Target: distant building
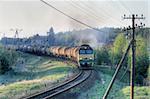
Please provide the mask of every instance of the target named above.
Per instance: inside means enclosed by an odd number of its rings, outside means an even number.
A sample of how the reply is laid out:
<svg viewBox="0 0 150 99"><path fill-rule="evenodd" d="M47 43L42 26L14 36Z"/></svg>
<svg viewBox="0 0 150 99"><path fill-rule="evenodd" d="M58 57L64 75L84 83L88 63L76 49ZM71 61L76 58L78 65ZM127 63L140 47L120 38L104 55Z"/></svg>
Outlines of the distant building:
<svg viewBox="0 0 150 99"><path fill-rule="evenodd" d="M55 35L53 27L51 27L47 33L47 36L41 36L38 34L35 35L28 38L11 38L5 37L1 39L2 44L5 45L9 44L9 45L13 44L14 45L25 45L40 46L50 46L54 45L55 41Z"/></svg>
<svg viewBox="0 0 150 99"><path fill-rule="evenodd" d="M47 33L47 38L48 46L50 46L54 45L55 41L55 36L54 31L52 26Z"/></svg>
<svg viewBox="0 0 150 99"><path fill-rule="evenodd" d="M40 46L46 46L47 44L47 36L39 36L39 34L37 34L29 38L31 41L30 40L31 45Z"/></svg>

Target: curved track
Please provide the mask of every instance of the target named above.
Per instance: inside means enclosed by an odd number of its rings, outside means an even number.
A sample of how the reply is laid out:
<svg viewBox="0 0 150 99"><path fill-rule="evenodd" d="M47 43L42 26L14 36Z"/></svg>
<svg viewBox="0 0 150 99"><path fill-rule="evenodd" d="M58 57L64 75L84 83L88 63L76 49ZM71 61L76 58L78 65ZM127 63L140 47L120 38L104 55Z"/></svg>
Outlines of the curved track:
<svg viewBox="0 0 150 99"><path fill-rule="evenodd" d="M53 97L70 89L78 85L83 82L87 79L89 78L92 73L92 70L81 70L83 71L79 71L81 72L76 76L68 81L57 86L53 88L49 89L45 91L43 91L39 93L34 94L24 98L22 99L48 99Z"/></svg>

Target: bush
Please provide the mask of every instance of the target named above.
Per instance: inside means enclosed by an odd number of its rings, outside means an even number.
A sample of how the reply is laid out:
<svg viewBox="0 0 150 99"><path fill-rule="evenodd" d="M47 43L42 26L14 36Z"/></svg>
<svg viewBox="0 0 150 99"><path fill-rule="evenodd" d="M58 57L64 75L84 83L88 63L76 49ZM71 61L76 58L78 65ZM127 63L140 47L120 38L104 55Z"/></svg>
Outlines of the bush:
<svg viewBox="0 0 150 99"><path fill-rule="evenodd" d="M125 52L125 48L126 50L128 43L127 45L127 40L125 38L123 34L119 34L116 38L114 42L113 47L112 46L110 52L109 49L104 47L97 51L97 64L104 64L102 63L110 64L110 60L112 65L117 65L121 59L124 52ZM136 45L136 58L135 75L135 80L136 84L144 85L143 84L143 82L146 77L147 79L148 72L149 62L149 58L147 48L146 40L140 36L137 36ZM130 49L128 56L125 60L122 66L127 67L127 66L131 66L131 51Z"/></svg>
<svg viewBox="0 0 150 99"><path fill-rule="evenodd" d="M7 50L2 47L0 47L0 73L3 74L8 71L13 67L10 67L14 64L17 59L18 55L15 51L9 50Z"/></svg>
<svg viewBox="0 0 150 99"><path fill-rule="evenodd" d="M103 47L99 49L98 48L96 55L96 60L97 58L96 62L98 65L105 64L109 64L110 63L109 56L109 49L104 47Z"/></svg>
<svg viewBox="0 0 150 99"><path fill-rule="evenodd" d="M125 34L119 34L116 38L113 44L113 48L112 46L110 53L110 58L112 65L117 65L121 59L127 47L127 41L124 35ZM127 66L127 58L126 58L123 64L123 66Z"/></svg>
<svg viewBox="0 0 150 99"><path fill-rule="evenodd" d="M137 37L137 42L136 46L137 44L136 53L136 61L135 74L136 72L135 77L136 75L135 79L136 83L142 85L143 85L143 81L146 77L147 79L148 74L149 60L149 58L147 49L146 40L145 42L144 38L140 37Z"/></svg>

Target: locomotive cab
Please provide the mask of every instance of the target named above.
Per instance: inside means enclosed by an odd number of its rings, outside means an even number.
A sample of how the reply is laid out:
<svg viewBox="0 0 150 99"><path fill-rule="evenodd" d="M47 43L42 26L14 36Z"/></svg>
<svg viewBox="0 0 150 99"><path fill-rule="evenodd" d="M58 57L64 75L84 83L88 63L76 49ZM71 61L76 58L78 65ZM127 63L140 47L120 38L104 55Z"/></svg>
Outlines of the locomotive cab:
<svg viewBox="0 0 150 99"><path fill-rule="evenodd" d="M81 69L92 69L93 64L94 60L94 53L92 48L88 45L83 45L79 48L79 52L77 53L79 53L78 60L79 63L77 64L79 65Z"/></svg>

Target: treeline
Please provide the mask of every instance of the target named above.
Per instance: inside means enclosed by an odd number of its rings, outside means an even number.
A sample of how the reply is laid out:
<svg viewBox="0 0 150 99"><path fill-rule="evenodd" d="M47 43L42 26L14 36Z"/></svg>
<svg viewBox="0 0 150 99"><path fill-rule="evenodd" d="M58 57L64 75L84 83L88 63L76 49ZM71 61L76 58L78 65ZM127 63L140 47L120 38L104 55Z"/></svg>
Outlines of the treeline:
<svg viewBox="0 0 150 99"><path fill-rule="evenodd" d="M115 39L115 40L112 45L102 47L98 49L97 50L97 55L96 53L97 60L97 64L105 64L116 67L119 62L128 45L129 42L130 41L125 38L124 34L119 34ZM149 58L147 48L147 43L145 38L144 38L140 35L139 34L136 38L136 62L135 73L136 71L135 78L136 84L138 84L143 85L145 77L146 78L147 78L149 65ZM129 51L128 55L123 64L123 68L127 68L127 66L130 72L131 62L131 49L130 52Z"/></svg>
<svg viewBox="0 0 150 99"><path fill-rule="evenodd" d="M91 45L92 47L96 47L100 45L98 44L101 43L103 44L112 42L115 37L116 37L119 32L120 34L121 29L119 28L110 28L106 27L108 28L103 28L99 29L98 28L96 29L101 30L99 31L94 31L96 30L90 29L76 30L64 32L60 32L56 34L55 35L55 44L57 45L74 46L78 45L77 46L82 44L87 43ZM103 32L99 32L101 31L102 31Z"/></svg>
<svg viewBox="0 0 150 99"><path fill-rule="evenodd" d="M19 55L18 53L12 50L7 50L1 46L0 47L0 74L3 74L12 69L12 66L16 61Z"/></svg>

